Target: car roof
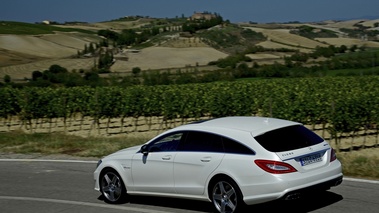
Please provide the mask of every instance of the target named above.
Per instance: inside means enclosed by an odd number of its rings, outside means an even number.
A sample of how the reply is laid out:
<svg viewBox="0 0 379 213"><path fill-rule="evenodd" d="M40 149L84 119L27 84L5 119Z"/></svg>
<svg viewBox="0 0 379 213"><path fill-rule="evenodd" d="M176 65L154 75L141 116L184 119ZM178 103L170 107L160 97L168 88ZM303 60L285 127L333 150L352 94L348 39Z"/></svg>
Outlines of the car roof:
<svg viewBox="0 0 379 213"><path fill-rule="evenodd" d="M286 127L286 126L301 125L301 123L280 119L265 117L243 116L234 116L230 117L226 117L218 118L208 120L198 121L181 127L190 130L211 130L213 131L218 129L221 131L229 130L249 132L252 136L256 136L275 129Z"/></svg>

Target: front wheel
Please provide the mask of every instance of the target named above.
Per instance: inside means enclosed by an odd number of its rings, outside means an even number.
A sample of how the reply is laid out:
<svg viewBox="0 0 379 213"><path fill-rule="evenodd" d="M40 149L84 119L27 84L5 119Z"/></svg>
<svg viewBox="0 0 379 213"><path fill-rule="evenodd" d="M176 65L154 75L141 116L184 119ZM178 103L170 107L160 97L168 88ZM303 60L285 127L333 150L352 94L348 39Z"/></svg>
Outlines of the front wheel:
<svg viewBox="0 0 379 213"><path fill-rule="evenodd" d="M241 197L242 197L238 187L233 181L225 179L222 179L215 181L213 185L212 196L211 200L217 212L222 213L234 213L238 211L243 205L244 204Z"/></svg>
<svg viewBox="0 0 379 213"><path fill-rule="evenodd" d="M100 181L100 188L103 195L106 200L106 202L111 203L119 203L123 202L126 198L126 189L122 180L118 173L112 169L108 169L103 172L102 173Z"/></svg>

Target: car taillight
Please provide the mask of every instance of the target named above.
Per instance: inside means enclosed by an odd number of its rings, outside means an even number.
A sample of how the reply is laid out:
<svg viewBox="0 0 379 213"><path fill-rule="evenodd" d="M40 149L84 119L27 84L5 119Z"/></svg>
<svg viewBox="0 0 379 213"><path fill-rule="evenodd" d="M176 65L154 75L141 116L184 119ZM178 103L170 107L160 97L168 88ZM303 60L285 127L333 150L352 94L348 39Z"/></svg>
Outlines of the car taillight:
<svg viewBox="0 0 379 213"><path fill-rule="evenodd" d="M337 159L337 157L334 149L332 148L331 147L331 151L330 162L331 162Z"/></svg>
<svg viewBox="0 0 379 213"><path fill-rule="evenodd" d="M268 160L255 160L255 162L259 167L267 172L275 174L282 174L295 172L297 171L295 168L288 164L283 162Z"/></svg>

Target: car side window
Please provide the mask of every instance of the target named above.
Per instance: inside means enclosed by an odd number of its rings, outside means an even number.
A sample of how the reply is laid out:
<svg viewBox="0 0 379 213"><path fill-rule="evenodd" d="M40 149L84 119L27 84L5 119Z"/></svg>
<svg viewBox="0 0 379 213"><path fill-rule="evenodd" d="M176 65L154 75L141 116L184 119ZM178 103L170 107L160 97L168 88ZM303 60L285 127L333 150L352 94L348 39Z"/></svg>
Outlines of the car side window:
<svg viewBox="0 0 379 213"><path fill-rule="evenodd" d="M166 135L163 136L150 143L148 146L148 151L151 152L176 151L180 141L183 135L183 132L176 132L178 133L173 133Z"/></svg>
<svg viewBox="0 0 379 213"><path fill-rule="evenodd" d="M225 151L225 153L234 154L239 154L254 155L255 153L253 150L242 144L238 142L228 138L224 137L222 137L224 147Z"/></svg>
<svg viewBox="0 0 379 213"><path fill-rule="evenodd" d="M183 143L180 148L180 151L188 151L207 152L223 152L223 149L221 137L217 135L209 133L196 131L188 131L187 134L185 141Z"/></svg>

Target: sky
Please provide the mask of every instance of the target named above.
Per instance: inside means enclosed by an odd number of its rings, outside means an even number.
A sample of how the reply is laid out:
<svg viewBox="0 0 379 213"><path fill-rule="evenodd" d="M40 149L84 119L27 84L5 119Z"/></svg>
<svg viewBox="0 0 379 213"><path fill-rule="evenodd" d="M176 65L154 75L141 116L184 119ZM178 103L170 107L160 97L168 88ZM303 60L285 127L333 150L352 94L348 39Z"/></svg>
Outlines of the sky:
<svg viewBox="0 0 379 213"><path fill-rule="evenodd" d="M272 23L273 22L310 22L330 20L336 20L357 19L371 17L379 18L379 0L227 0L116 0L0 0L0 20L7 21L16 21L34 23L46 20L59 22L60 23L78 21L91 23L111 20L133 15L148 16L154 18L172 18L184 16L189 17L195 12L205 12L216 13L222 16L224 20L228 20L233 23L244 22Z"/></svg>

